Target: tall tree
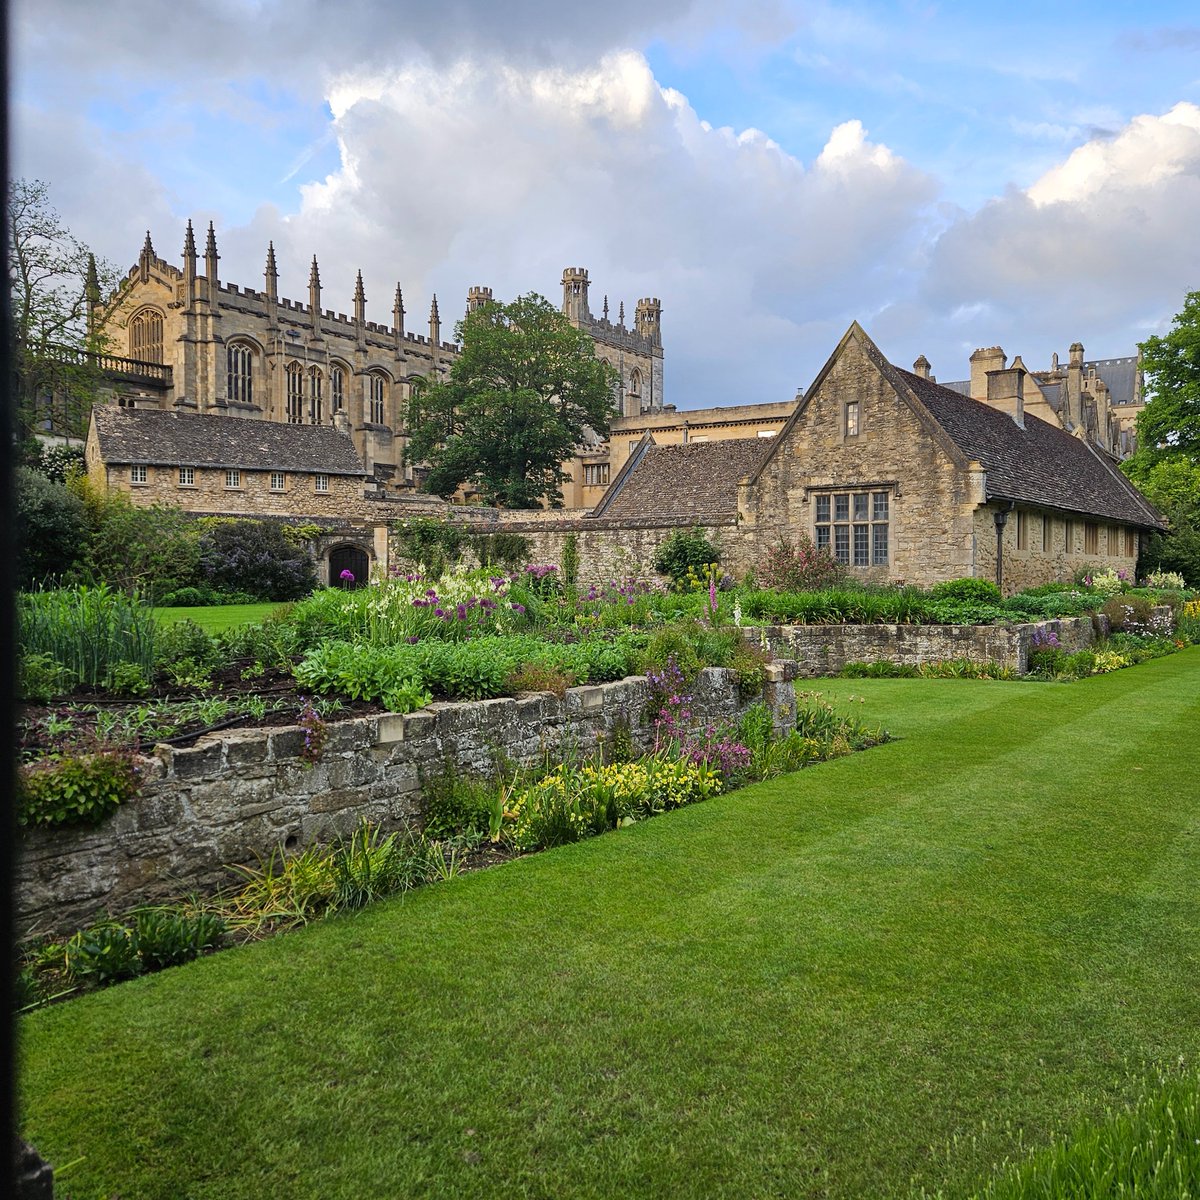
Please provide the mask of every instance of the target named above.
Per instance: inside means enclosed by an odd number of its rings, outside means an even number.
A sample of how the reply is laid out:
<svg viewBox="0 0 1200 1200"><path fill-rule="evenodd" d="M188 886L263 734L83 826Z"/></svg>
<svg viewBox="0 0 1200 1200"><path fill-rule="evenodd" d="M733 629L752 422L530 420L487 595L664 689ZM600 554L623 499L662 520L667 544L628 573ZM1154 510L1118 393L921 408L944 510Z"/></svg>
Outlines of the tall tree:
<svg viewBox="0 0 1200 1200"><path fill-rule="evenodd" d="M1164 336L1152 336L1139 345L1147 378L1147 403L1137 419L1138 451L1121 466L1124 472L1167 517L1171 528L1166 534L1153 534L1145 544L1141 564L1142 570L1163 569L1178 571L1193 585L1200 585L1200 290L1186 295L1183 311L1175 316L1172 329Z"/></svg>
<svg viewBox="0 0 1200 1200"><path fill-rule="evenodd" d="M94 257L84 243L71 234L49 202L49 187L40 180L17 179L8 183L8 258L17 380L16 406L19 432L26 436L39 429L50 415L69 432L81 433L102 376L93 355L106 349L104 335L88 329L88 298L97 300L116 283L116 272L109 264Z"/></svg>
<svg viewBox="0 0 1200 1200"><path fill-rule="evenodd" d="M531 293L506 304L490 302L470 312L455 328L463 350L444 381L416 387L408 409L407 462L428 466L427 489L446 497L466 482L477 487L487 503L512 508L534 507L544 500L555 506L561 504L561 484L570 478L561 469L589 429L600 435L606 434L613 411L617 371L596 356L591 339L541 296Z"/></svg>
<svg viewBox="0 0 1200 1200"><path fill-rule="evenodd" d="M1177 454L1184 454L1192 463L1200 463L1200 290L1186 295L1183 311L1175 316L1172 329L1165 335L1151 337L1141 344L1142 362L1147 380L1147 402L1137 422L1139 448L1133 468L1133 475Z"/></svg>

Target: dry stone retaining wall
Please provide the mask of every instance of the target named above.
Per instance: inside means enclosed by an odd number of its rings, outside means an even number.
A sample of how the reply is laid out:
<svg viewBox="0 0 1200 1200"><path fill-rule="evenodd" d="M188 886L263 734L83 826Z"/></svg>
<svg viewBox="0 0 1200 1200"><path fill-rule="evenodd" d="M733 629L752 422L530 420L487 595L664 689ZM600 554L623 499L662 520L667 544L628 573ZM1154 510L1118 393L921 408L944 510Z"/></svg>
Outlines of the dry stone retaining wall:
<svg viewBox="0 0 1200 1200"><path fill-rule="evenodd" d="M1053 631L1064 651L1073 652L1090 646L1095 638L1091 619L1067 618L1013 626L856 625L816 625L767 627L763 634L774 654L797 660L799 675L806 677L836 674L848 663L882 661L909 666L963 658L976 662L995 662L1023 674L1028 669L1028 657L1034 635L1038 630Z"/></svg>
<svg viewBox="0 0 1200 1200"><path fill-rule="evenodd" d="M330 724L322 760L309 767L300 758L305 731L291 727L207 735L187 750L156 746L142 794L98 827L25 830L16 888L21 931L66 932L85 924L105 909L114 912L231 883L227 864L251 863L282 845L289 850L350 833L363 818L388 829L419 827L422 819L421 772L439 772L447 761L464 771L488 770L498 753L525 765L546 754L591 753L618 728L628 727L636 751L654 747L650 685L644 676L568 690L563 701L547 693L474 702L436 704L412 713L374 716ZM737 718L748 707L730 670L710 668L701 671L693 689L692 718L699 725ZM796 727L792 664L770 665L762 695L780 732Z"/></svg>

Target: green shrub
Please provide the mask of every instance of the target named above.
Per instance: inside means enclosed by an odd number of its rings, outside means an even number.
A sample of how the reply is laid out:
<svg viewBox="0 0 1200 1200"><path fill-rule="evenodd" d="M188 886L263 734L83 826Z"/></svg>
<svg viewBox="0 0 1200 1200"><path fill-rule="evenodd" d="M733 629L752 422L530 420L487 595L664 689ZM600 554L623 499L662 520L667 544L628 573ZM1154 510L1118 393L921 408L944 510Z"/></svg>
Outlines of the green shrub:
<svg viewBox="0 0 1200 1200"><path fill-rule="evenodd" d="M70 824L97 824L117 808L137 795L140 787L137 767L131 755L125 752L111 750L101 752L44 759L22 768L18 793L17 820L22 825L56 826Z"/></svg>
<svg viewBox="0 0 1200 1200"><path fill-rule="evenodd" d="M151 684L142 667L135 663L117 663L111 668L105 684L107 690L117 695L135 698L146 695L151 689Z"/></svg>
<svg viewBox="0 0 1200 1200"><path fill-rule="evenodd" d="M578 539L576 533L569 533L564 540L560 565L564 586L569 590L574 590L578 585L579 560Z"/></svg>
<svg viewBox="0 0 1200 1200"><path fill-rule="evenodd" d="M216 665L222 658L218 644L214 638L198 624L189 618L164 625L157 633L155 664L162 671L185 660L201 668Z"/></svg>
<svg viewBox="0 0 1200 1200"><path fill-rule="evenodd" d="M190 914L178 908L163 907L138 909L131 914L132 924L116 921L104 921L80 931L65 944L62 967L69 978L77 982L103 985L190 961L205 950L218 946L225 931L224 919L213 913Z"/></svg>
<svg viewBox="0 0 1200 1200"><path fill-rule="evenodd" d="M15 512L18 553L15 565L15 584L20 590L52 577L63 577L74 567L85 552L88 530L83 502L59 482L54 482L35 471L19 466L14 473Z"/></svg>
<svg viewBox="0 0 1200 1200"><path fill-rule="evenodd" d="M158 632L152 610L137 594L126 594L103 585L93 588L85 586L24 594L17 596L20 650L24 654L46 654L72 673L80 682L97 687L103 686L112 668L119 663L136 663L148 675L152 672Z"/></svg>
<svg viewBox="0 0 1200 1200"><path fill-rule="evenodd" d="M696 526L692 530L675 530L658 548L653 563L655 570L668 576L676 583L686 578L689 568L700 571L712 564L720 563L717 547Z"/></svg>
<svg viewBox="0 0 1200 1200"><path fill-rule="evenodd" d="M1002 598L1000 590L995 584L988 580L976 578L961 578L953 580L939 582L930 588L930 596L937 600L952 600L980 604L999 604Z"/></svg>
<svg viewBox="0 0 1200 1200"><path fill-rule="evenodd" d="M79 681L74 673L60 664L54 657L46 653L23 653L20 659L18 688L20 697L27 702L45 704L55 697L71 692Z"/></svg>
<svg viewBox="0 0 1200 1200"><path fill-rule="evenodd" d="M484 834L489 830L497 793L500 785L485 778L460 771L453 759L447 758L441 773L422 779L425 819L424 831L428 837L447 838L473 833Z"/></svg>
<svg viewBox="0 0 1200 1200"><path fill-rule="evenodd" d="M522 664L510 673L506 680L506 690L513 693L526 692L546 692L554 695L561 700L565 697L566 689L576 684L574 675L546 663L527 662Z"/></svg>
<svg viewBox="0 0 1200 1200"><path fill-rule="evenodd" d="M208 525L201 536L199 546L199 571L209 587L222 592L248 594L252 599L267 601L290 601L308 595L317 585L315 565L306 550L295 546L288 538L279 524L270 521L222 519Z"/></svg>
<svg viewBox="0 0 1200 1200"><path fill-rule="evenodd" d="M919 673L915 666L908 664L899 664L884 660L875 660L870 662L860 661L847 662L838 674L842 677L849 678L907 678L916 677Z"/></svg>
<svg viewBox="0 0 1200 1200"><path fill-rule="evenodd" d="M1150 623L1152 606L1148 600L1141 596L1125 594L1112 596L1103 605L1099 612L1108 618L1110 631L1128 631L1133 632L1147 629Z"/></svg>
<svg viewBox="0 0 1200 1200"><path fill-rule="evenodd" d="M997 602L943 598L931 602L928 606L928 616L934 623L950 625L981 625L1012 619L1013 614Z"/></svg>

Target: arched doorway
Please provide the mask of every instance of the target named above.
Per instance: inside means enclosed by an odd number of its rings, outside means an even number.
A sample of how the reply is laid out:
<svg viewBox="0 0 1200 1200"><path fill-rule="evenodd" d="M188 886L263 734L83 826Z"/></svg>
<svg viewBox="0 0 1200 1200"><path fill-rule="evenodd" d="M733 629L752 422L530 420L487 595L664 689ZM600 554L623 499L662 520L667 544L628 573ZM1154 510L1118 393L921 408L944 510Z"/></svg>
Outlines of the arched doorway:
<svg viewBox="0 0 1200 1200"><path fill-rule="evenodd" d="M347 589L355 589L365 585L369 578L369 561L367 553L357 546L344 544L337 547L331 551L329 559L329 586Z"/></svg>

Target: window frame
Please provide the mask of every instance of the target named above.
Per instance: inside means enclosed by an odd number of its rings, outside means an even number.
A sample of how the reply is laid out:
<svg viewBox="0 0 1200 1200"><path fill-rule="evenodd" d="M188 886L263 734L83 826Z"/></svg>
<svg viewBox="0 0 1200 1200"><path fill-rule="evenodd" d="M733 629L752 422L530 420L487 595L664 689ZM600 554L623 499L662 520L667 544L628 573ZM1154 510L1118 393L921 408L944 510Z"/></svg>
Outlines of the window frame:
<svg viewBox="0 0 1200 1200"><path fill-rule="evenodd" d="M253 404L253 388L254 366L256 355L254 348L244 341L233 341L227 344L226 355L226 390L227 402Z"/></svg>
<svg viewBox="0 0 1200 1200"><path fill-rule="evenodd" d="M326 473L317 473L314 477L314 492L324 494L330 492L329 483L330 476Z"/></svg>
<svg viewBox="0 0 1200 1200"><path fill-rule="evenodd" d="M193 488L197 486L195 480L195 467L192 465L180 465L178 469L178 486L184 488Z"/></svg>
<svg viewBox="0 0 1200 1200"><path fill-rule="evenodd" d="M892 560L891 521L893 487L875 484L849 488L845 490L831 488L813 492L812 496L813 540L816 547L827 549L837 562L856 569L890 569Z"/></svg>
<svg viewBox="0 0 1200 1200"><path fill-rule="evenodd" d="M268 491L275 493L283 493L286 489L286 472L273 470L269 472L268 483Z"/></svg>
<svg viewBox="0 0 1200 1200"><path fill-rule="evenodd" d="M235 468L226 468L225 473L225 482L224 486L226 490L242 490L243 486L241 469Z"/></svg>
<svg viewBox="0 0 1200 1200"><path fill-rule="evenodd" d="M861 402L857 400L844 401L843 412L843 437L848 440L858 438L862 431L862 409Z"/></svg>
<svg viewBox="0 0 1200 1200"><path fill-rule="evenodd" d="M130 480L131 486L145 486L149 483L148 468L148 464L130 464Z"/></svg>

